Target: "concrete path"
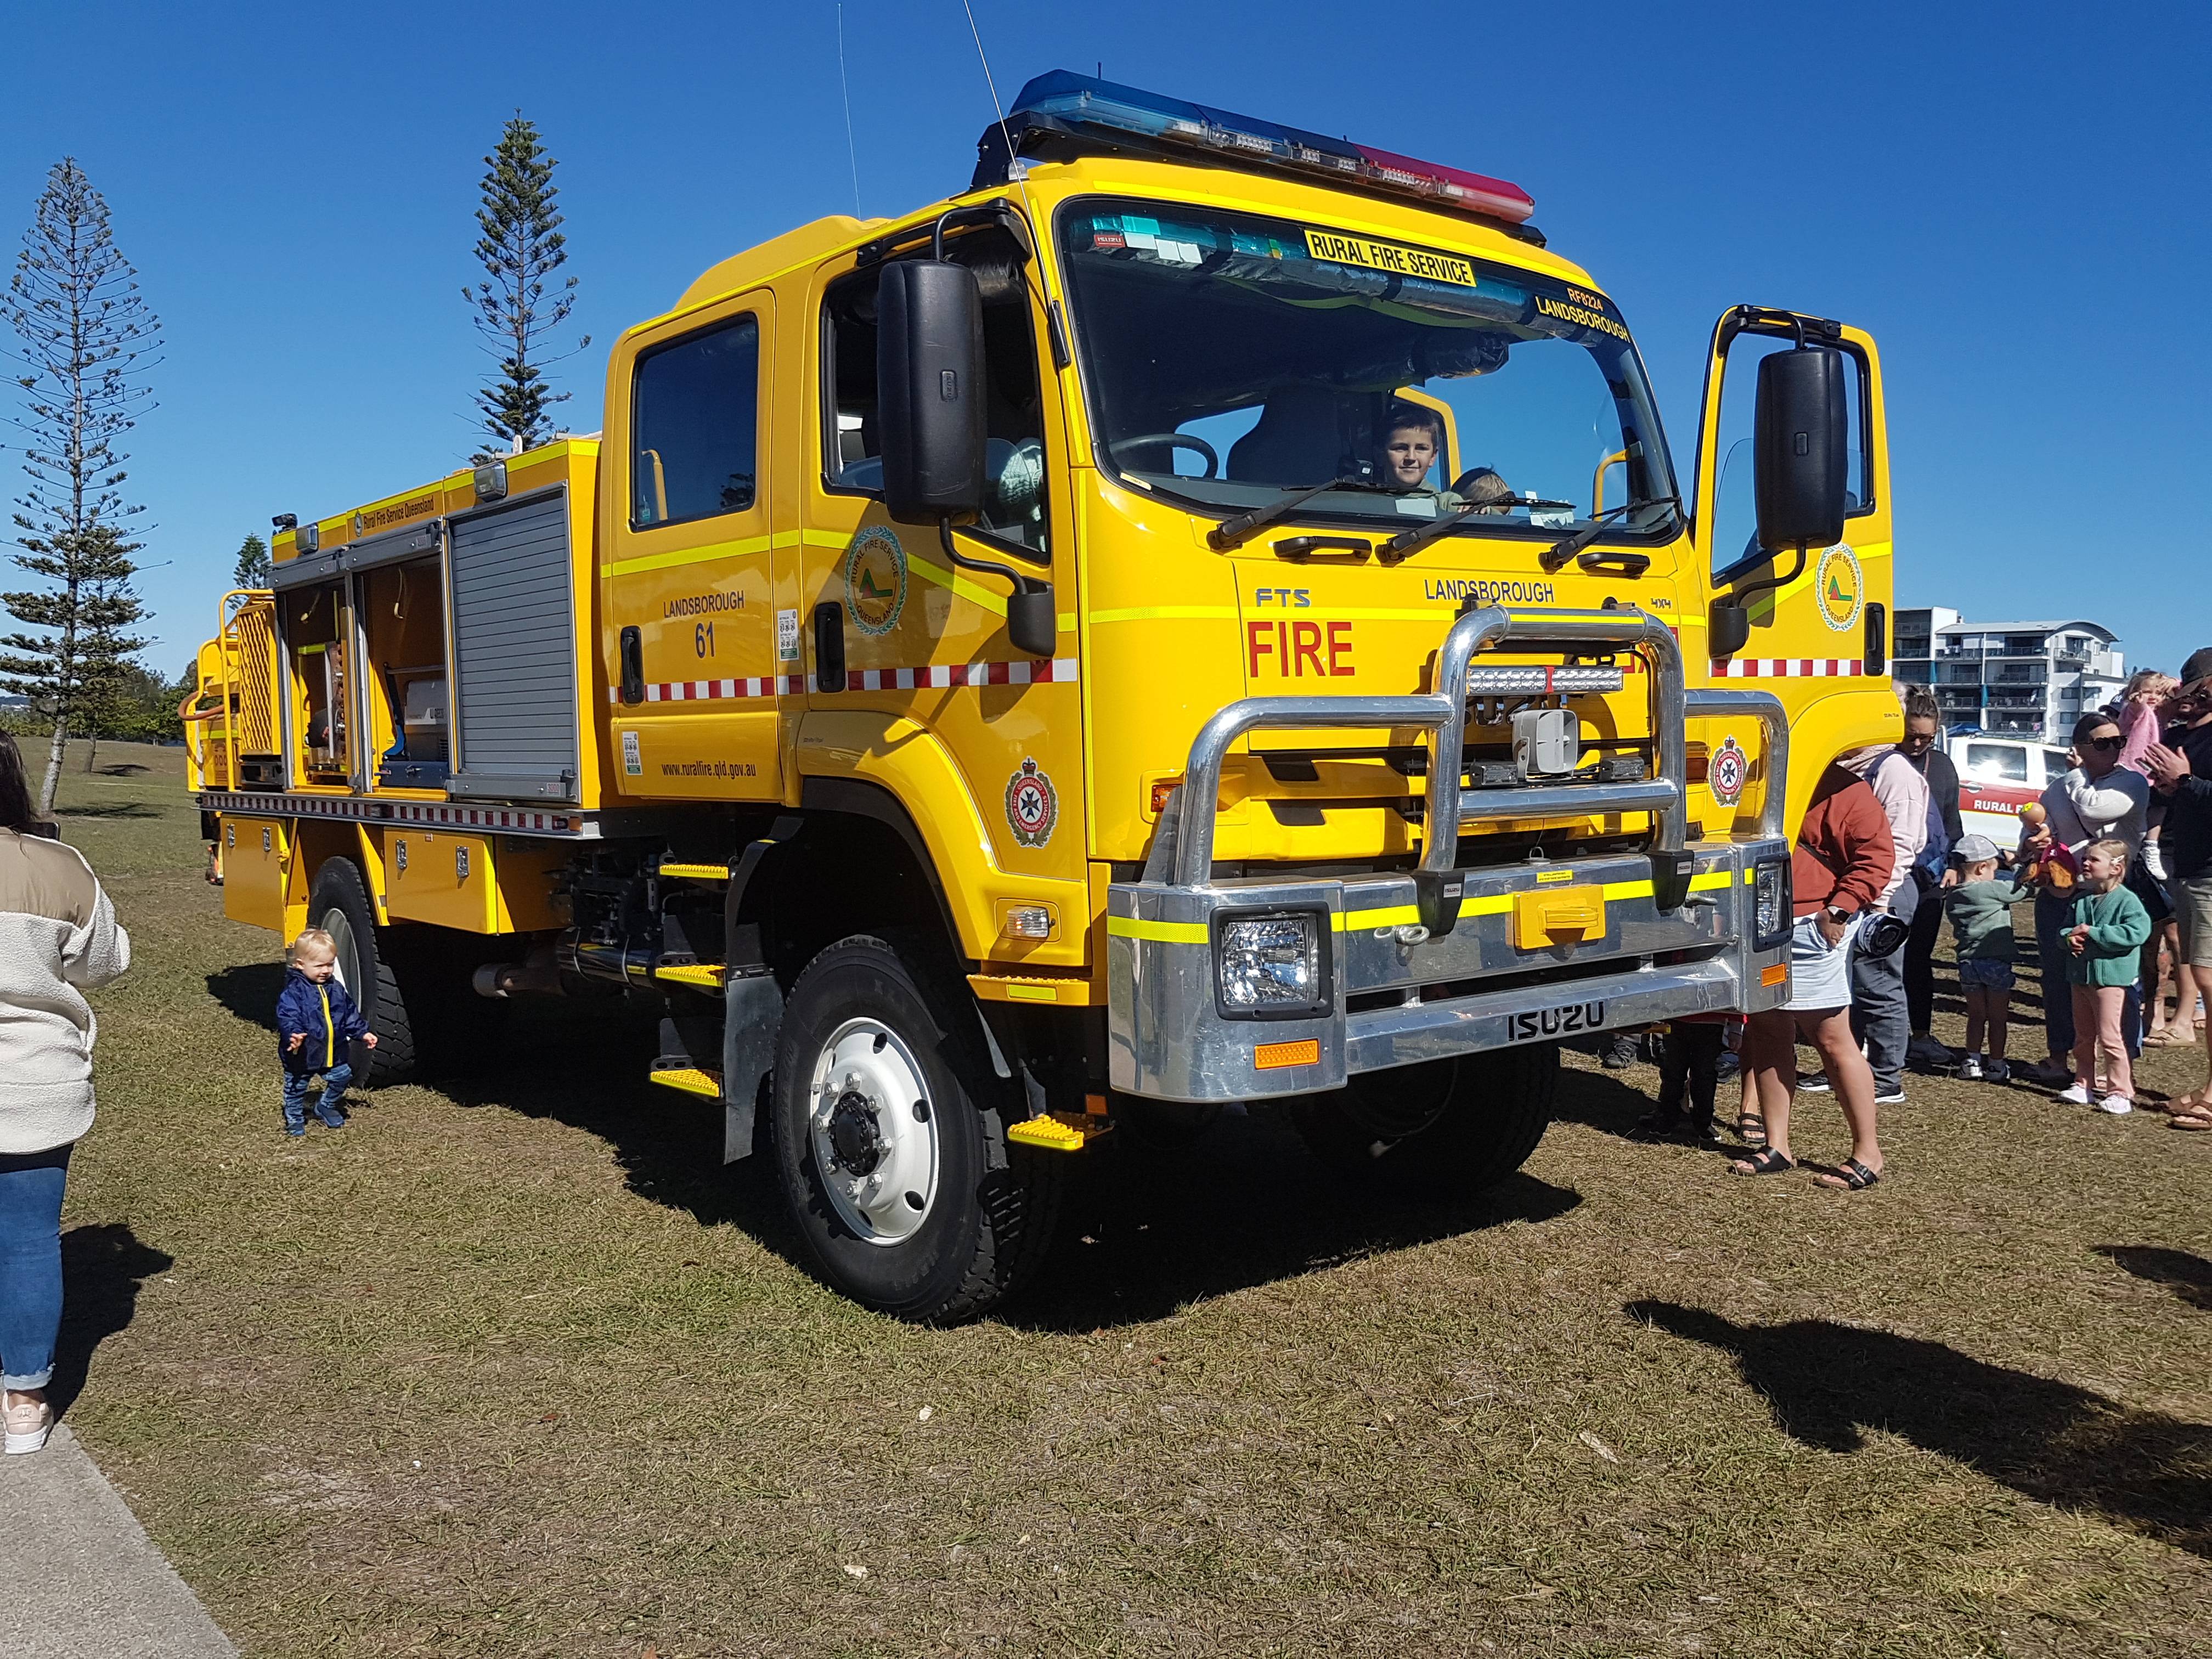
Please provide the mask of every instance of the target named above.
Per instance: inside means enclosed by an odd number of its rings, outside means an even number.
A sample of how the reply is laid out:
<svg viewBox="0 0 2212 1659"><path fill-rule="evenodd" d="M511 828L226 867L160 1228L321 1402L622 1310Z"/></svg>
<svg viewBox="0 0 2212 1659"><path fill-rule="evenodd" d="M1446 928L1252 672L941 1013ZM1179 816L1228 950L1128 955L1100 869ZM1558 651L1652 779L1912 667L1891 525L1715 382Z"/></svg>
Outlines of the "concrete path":
<svg viewBox="0 0 2212 1659"><path fill-rule="evenodd" d="M9 1659L237 1659L237 1650L151 1542L137 1521L64 1424L42 1452L0 1459L0 1654Z"/></svg>

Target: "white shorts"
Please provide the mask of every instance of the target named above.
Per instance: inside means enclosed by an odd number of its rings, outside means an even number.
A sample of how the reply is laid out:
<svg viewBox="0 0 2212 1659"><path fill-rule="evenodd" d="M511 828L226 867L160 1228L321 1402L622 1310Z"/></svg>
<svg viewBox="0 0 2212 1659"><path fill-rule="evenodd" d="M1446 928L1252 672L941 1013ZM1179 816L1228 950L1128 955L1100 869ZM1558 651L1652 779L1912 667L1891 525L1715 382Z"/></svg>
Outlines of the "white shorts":
<svg viewBox="0 0 2212 1659"><path fill-rule="evenodd" d="M1863 912L1851 917L1842 940L1832 948L1819 930L1817 915L1796 920L1791 934L1790 994L1784 1006L1793 1012L1824 1012L1848 1006L1852 1001L1849 963L1864 915Z"/></svg>

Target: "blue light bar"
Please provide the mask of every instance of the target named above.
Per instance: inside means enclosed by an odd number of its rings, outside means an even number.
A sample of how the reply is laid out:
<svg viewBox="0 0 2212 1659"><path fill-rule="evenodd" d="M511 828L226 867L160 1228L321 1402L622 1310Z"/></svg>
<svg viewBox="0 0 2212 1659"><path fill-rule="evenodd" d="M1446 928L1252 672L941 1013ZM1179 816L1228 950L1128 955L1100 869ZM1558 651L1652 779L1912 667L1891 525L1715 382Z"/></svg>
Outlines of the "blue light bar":
<svg viewBox="0 0 2212 1659"><path fill-rule="evenodd" d="M1061 70L1035 77L1020 90L1008 119L1031 114L1066 124L1133 134L1165 144L1224 153L1267 166L1518 224L1533 214L1534 199L1516 185L1308 131Z"/></svg>

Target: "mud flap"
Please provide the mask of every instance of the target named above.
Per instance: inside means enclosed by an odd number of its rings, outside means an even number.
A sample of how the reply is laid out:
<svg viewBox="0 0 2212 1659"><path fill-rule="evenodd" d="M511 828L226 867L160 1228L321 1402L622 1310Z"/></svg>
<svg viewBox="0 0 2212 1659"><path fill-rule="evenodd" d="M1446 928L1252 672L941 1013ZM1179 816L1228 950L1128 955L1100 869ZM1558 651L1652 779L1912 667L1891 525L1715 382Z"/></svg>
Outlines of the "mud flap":
<svg viewBox="0 0 2212 1659"><path fill-rule="evenodd" d="M749 1156L754 1149L758 1102L774 1064L783 1010L783 997L776 981L764 965L733 973L726 983L722 1054L723 1096L726 1113L724 1164L732 1163Z"/></svg>

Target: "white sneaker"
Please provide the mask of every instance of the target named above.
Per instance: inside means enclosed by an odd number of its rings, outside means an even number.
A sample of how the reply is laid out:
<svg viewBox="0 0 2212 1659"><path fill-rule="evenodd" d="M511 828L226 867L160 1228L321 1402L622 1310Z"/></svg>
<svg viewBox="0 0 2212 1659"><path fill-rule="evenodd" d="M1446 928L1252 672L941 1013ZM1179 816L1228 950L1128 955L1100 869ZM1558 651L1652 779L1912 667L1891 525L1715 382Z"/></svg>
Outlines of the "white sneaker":
<svg viewBox="0 0 2212 1659"><path fill-rule="evenodd" d="M1966 1054L1960 1064L1960 1076L1965 1080L1982 1080L1984 1074L1980 1056L1975 1054Z"/></svg>
<svg viewBox="0 0 2212 1659"><path fill-rule="evenodd" d="M5 1427L4 1449L6 1455L21 1455L38 1452L46 1443L53 1421L50 1405L43 1400L33 1402L21 1402L7 1406L4 1411Z"/></svg>
<svg viewBox="0 0 2212 1659"><path fill-rule="evenodd" d="M2080 1105L2091 1104L2091 1095L2087 1086L2077 1081L2061 1091L2057 1097L2062 1102Z"/></svg>
<svg viewBox="0 0 2212 1659"><path fill-rule="evenodd" d="M2116 1115L2127 1115L2132 1112L2132 1103L2128 1097L2114 1093L2106 1095L2098 1103L2098 1109L2104 1113Z"/></svg>

